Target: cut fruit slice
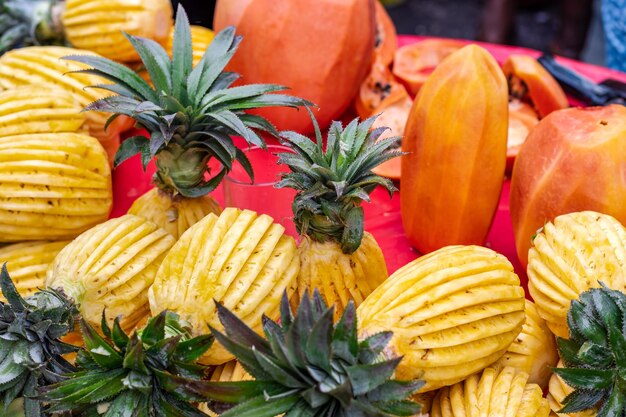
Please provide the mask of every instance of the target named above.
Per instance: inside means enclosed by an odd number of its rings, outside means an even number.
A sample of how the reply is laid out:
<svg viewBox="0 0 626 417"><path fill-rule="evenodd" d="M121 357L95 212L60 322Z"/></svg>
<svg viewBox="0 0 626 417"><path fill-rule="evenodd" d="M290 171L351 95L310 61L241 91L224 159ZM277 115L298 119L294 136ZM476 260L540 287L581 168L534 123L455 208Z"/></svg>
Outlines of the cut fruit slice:
<svg viewBox="0 0 626 417"><path fill-rule="evenodd" d="M397 49L397 33L395 25L384 7L379 0L375 0L376 6L376 38L374 54L376 60L380 59L388 67L393 61L395 53Z"/></svg>
<svg viewBox="0 0 626 417"><path fill-rule="evenodd" d="M393 74L403 81L409 91L415 96L427 78L443 59L452 53L461 48L464 44L458 41L442 39L432 39L404 46L398 49L395 54L393 69Z"/></svg>
<svg viewBox="0 0 626 417"><path fill-rule="evenodd" d="M515 160L520 149L531 131L539 122L538 116L534 109L528 104L519 100L515 99L509 102L509 118L507 148L507 156L506 173L511 174Z"/></svg>

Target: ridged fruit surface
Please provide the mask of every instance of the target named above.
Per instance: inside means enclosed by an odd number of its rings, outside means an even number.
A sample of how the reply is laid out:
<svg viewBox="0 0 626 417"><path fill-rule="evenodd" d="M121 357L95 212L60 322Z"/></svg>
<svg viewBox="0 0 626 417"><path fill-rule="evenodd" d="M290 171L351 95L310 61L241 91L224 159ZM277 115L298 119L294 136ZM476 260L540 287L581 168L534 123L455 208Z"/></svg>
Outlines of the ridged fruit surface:
<svg viewBox="0 0 626 417"><path fill-rule="evenodd" d="M192 25L190 27L192 42L193 63L194 67L199 63L216 34L211 30L202 26ZM169 55L172 56L173 40L173 35L174 31L172 27L165 45L165 48Z"/></svg>
<svg viewBox="0 0 626 417"><path fill-rule="evenodd" d="M99 142L93 137L75 133L53 133L49 134L35 134L0 137L0 242L15 242L29 240L59 240L72 238L89 228L107 219L112 206L112 189L110 169L105 152Z"/></svg>
<svg viewBox="0 0 626 417"><path fill-rule="evenodd" d="M216 367L215 367L210 376L210 381L217 382L224 382L247 381L253 380L253 377L247 373L238 361L232 360ZM200 403L198 409L212 417L220 416L208 408L206 403Z"/></svg>
<svg viewBox="0 0 626 417"><path fill-rule="evenodd" d="M422 87L410 113L402 142L402 150L408 153L402 156L401 171L401 211L404 230L411 244L424 254L448 245L482 244L487 236L497 208L504 178L507 148L508 94L506 80L496 60L484 49L475 45L468 45L448 56L433 72Z"/></svg>
<svg viewBox="0 0 626 417"><path fill-rule="evenodd" d="M559 359L554 336L547 326L544 320L540 316L535 305L532 301L526 300L525 310L526 314L526 321L520 334L504 355L492 367L499 369L509 366L529 374L529 383L537 384L544 390L547 386L552 373L550 368L555 367Z"/></svg>
<svg viewBox="0 0 626 417"><path fill-rule="evenodd" d="M199 221L207 215L213 213L219 215L222 210L218 203L209 195L207 195L197 198L185 198L181 196L173 197L161 191L157 188L153 188L136 200L128 211L128 214L134 214L145 218L157 224L177 239L190 227Z"/></svg>
<svg viewBox="0 0 626 417"><path fill-rule="evenodd" d="M147 290L153 282L161 262L176 240L155 224L137 216L126 215L98 225L80 235L60 252L47 271L46 286L52 288L61 288L80 305L82 316L91 324L99 327L103 309L106 309L107 320L111 323L117 316L122 315L121 325L126 329L131 329L150 312L148 304Z"/></svg>
<svg viewBox="0 0 626 417"><path fill-rule="evenodd" d="M577 413L558 413L563 407L562 403L567 396L573 392L573 389L566 384L557 374L553 374L549 382L549 391L547 397L551 410L555 416L568 417L594 417L597 415L597 411L592 410L588 410ZM563 363L559 362L558 366L559 368L563 367Z"/></svg>
<svg viewBox="0 0 626 417"><path fill-rule="evenodd" d="M12 280L21 296L26 297L33 294L40 288L45 288L44 282L48 266L54 259L61 249L67 245L70 241L37 241L12 244L0 247L0 265L7 263L7 268ZM0 300L5 301L5 300L0 293Z"/></svg>
<svg viewBox="0 0 626 417"><path fill-rule="evenodd" d="M553 222L547 223L534 239L529 253L528 272L530 294L535 302L539 313L546 321L553 333L564 338L568 338L567 315L571 301L578 298L581 293L591 288L600 286L599 280L614 290L626 291L626 228L613 217L595 212L585 211L558 216Z"/></svg>
<svg viewBox="0 0 626 417"><path fill-rule="evenodd" d="M334 120L338 120L350 105L369 70L375 46L376 18L375 0L294 0L278 2L274 0L218 0L215 6L214 30L219 31L232 24L245 39L227 69L241 74L246 83L273 83L288 86L292 95L309 100L320 107L315 113L322 130ZM304 134L314 129L307 112L283 108L268 108L257 112L274 123L279 130L291 130Z"/></svg>
<svg viewBox="0 0 626 417"><path fill-rule="evenodd" d="M534 127L519 152L513 170L510 193L510 212L518 257L523 266L527 266L528 254L532 237L540 227L557 216L568 213L589 210L607 214L626 224L626 179L626 106L614 104L602 107L570 108L552 112Z"/></svg>
<svg viewBox="0 0 626 417"><path fill-rule="evenodd" d="M139 57L129 41L124 37L123 32L136 36L151 39L164 45L169 34L172 24L173 9L169 0L66 0L65 10L62 16L62 21L67 39L76 47L92 51L111 59L118 61L127 62L138 61Z"/></svg>
<svg viewBox="0 0 626 417"><path fill-rule="evenodd" d="M496 362L506 351L520 333L525 320L524 292L510 262L503 256L487 248L475 246L453 246L446 247L413 261L397 271L377 288L357 309L361 335L369 335L382 331L393 331L393 338L388 347L387 356L405 356L395 372L399 379L423 379L426 383L421 392L431 391L440 387L454 384Z"/></svg>
<svg viewBox="0 0 626 417"><path fill-rule="evenodd" d="M430 414L431 417L548 417L550 413L550 408L547 400L543 398L543 392L539 386L528 382L528 374L511 367L507 367L499 371L489 367L480 374L474 374L464 381L449 387L442 388L434 399Z"/></svg>
<svg viewBox="0 0 626 417"><path fill-rule="evenodd" d="M102 89L87 88L91 86L107 83L103 78L86 73L71 72L88 68L89 67L76 62L60 59L69 55L97 55L92 52L84 50L63 47L47 46L22 48L10 51L0 57L0 90L8 90L27 85L32 85L38 87L56 87L71 92L82 108L94 101L112 94ZM90 111L85 114L90 135L98 138L112 159L119 145L119 131L130 127L127 118L123 116L111 124L105 133L104 126L108 117L105 113Z"/></svg>
<svg viewBox="0 0 626 417"><path fill-rule="evenodd" d="M387 269L383 253L373 236L366 231L359 247L353 254L346 254L342 252L340 244L334 241L317 242L307 237L303 238L298 249L300 256L301 265L298 277L298 289L301 298L307 289L310 295L314 289L318 289L328 304L335 306L335 320L340 317L349 301L354 301L357 306L388 277Z"/></svg>
<svg viewBox="0 0 626 417"><path fill-rule="evenodd" d="M261 322L262 313L276 319L281 297L286 290L290 297L295 291L296 280L300 267L300 263L294 239L284 234L284 227L276 223L268 215L258 215L253 211L226 208L219 217L211 213L183 234L167 255L160 268L150 292L150 308L153 313L166 309L172 310L191 323L196 332L206 334L209 325L222 330L217 316L214 300L226 306L256 331L262 333ZM205 363L219 365L235 358L216 342L200 360Z"/></svg>
<svg viewBox="0 0 626 417"><path fill-rule="evenodd" d="M60 88L45 88L29 86L0 92L0 136L6 136L22 134L43 133L76 132L85 128L85 114L81 112L82 108L72 94Z"/></svg>

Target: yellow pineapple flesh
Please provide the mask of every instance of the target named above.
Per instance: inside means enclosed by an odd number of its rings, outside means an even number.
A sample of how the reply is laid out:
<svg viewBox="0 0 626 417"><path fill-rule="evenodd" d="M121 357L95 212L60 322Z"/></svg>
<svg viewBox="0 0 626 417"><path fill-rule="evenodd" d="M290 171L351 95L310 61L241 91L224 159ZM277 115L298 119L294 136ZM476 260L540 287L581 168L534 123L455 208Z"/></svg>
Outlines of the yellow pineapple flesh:
<svg viewBox="0 0 626 417"><path fill-rule="evenodd" d="M472 375L465 380L449 387L442 388L434 399L430 414L431 417L547 417L550 413L548 402L543 396L541 388L537 385L528 382L528 374L511 367L506 367L499 371L492 368L487 368L481 373Z"/></svg>
<svg viewBox="0 0 626 417"><path fill-rule="evenodd" d="M597 410L591 409L576 413L559 413L557 412L563 408L563 402L566 397L574 391L571 387L569 387L557 374L553 374L549 382L549 390L547 398L552 412L555 416L566 417L595 417L597 414ZM558 366L559 368L563 367L563 363L559 361Z"/></svg>
<svg viewBox="0 0 626 417"><path fill-rule="evenodd" d="M112 189L110 168L104 150L95 138L78 133L51 133L8 136L0 137L0 242L16 242L30 240L57 240L70 239L91 227L106 220L112 207Z"/></svg>
<svg viewBox="0 0 626 417"><path fill-rule="evenodd" d="M566 319L571 301L578 298L580 294L590 288L599 287L599 281L614 290L626 291L626 228L611 216L589 211L559 215L554 221L546 224L533 240L533 245L529 251L528 271L529 283L529 291L536 304L539 313L545 320L548 326L555 335L565 338L569 335Z"/></svg>
<svg viewBox="0 0 626 417"><path fill-rule="evenodd" d="M300 255L301 265L297 286L299 297L294 297L293 302L294 306L298 304L298 299L302 297L306 290L311 291L316 288L322 293L328 304L335 306L335 320L340 317L348 303L352 300L358 307L366 297L388 277L387 269L383 253L373 236L365 231L361 244L357 250L350 254L343 253L338 242L334 241L318 242L304 236L298 249Z"/></svg>
<svg viewBox="0 0 626 417"><path fill-rule="evenodd" d="M107 83L107 81L93 74L72 72L89 68L78 62L65 60L60 58L71 55L97 55L92 52L84 50L53 46L37 46L11 50L0 57L0 90L10 90L23 86L31 85L36 87L59 88L72 94L82 109L92 102L113 94L101 89L87 87ZM112 123L108 130L104 132L104 126L109 116L105 113L91 111L85 113L87 127L91 136L98 138L112 160L119 145L119 133L132 126L129 118L122 116Z"/></svg>
<svg viewBox="0 0 626 417"><path fill-rule="evenodd" d="M60 288L79 304L82 316L93 325L99 328L103 309L106 309L107 320L112 323L116 316L123 315L121 322L124 329L131 329L149 313L147 292L165 255L175 242L174 238L155 224L137 216L126 215L95 226L79 236L62 250L48 269L46 279L46 286L50 288Z"/></svg>
<svg viewBox="0 0 626 417"><path fill-rule="evenodd" d="M145 218L155 223L166 230L177 239L190 227L211 213L218 215L223 211L220 205L209 195L196 198L187 198L180 196L173 197L169 194L162 191L155 187L137 199L128 211L128 214L134 214Z"/></svg>
<svg viewBox="0 0 626 417"><path fill-rule="evenodd" d="M547 388L552 373L550 368L555 367L559 359L554 336L547 326L545 322L539 315L536 307L533 302L526 300L525 313L526 311L526 321L520 334L502 357L492 367L499 369L506 367L513 367L530 375L529 382L539 385L543 389Z"/></svg>
<svg viewBox="0 0 626 417"><path fill-rule="evenodd" d="M19 293L24 297L30 296L40 288L45 288L44 282L47 268L57 255L70 241L36 241L32 242L16 243L0 247L0 265L7 263L7 268L12 279ZM5 301L1 294L0 300Z"/></svg>
<svg viewBox="0 0 626 417"><path fill-rule="evenodd" d="M138 61L139 57L129 41L124 37L123 32L133 35L151 39L162 44L166 42L173 23L172 17L173 11L170 0L66 0L65 10L62 16L62 21L67 39L76 47L92 51L111 59L124 62Z"/></svg>
<svg viewBox="0 0 626 417"><path fill-rule="evenodd" d="M8 136L21 134L42 133L77 132L85 128L85 116L80 105L71 93L58 88L47 88L28 86L0 92L0 136Z"/></svg>
<svg viewBox="0 0 626 417"><path fill-rule="evenodd" d="M449 246L424 256L398 270L375 290L358 308L357 312L362 335L371 335L381 331L393 331L393 337L388 347L387 356L404 356L396 371L397 378L408 380L418 378L426 382L421 392L429 391L458 382L494 363L504 354L520 333L525 320L524 292L510 262L503 256L487 248L475 246Z"/></svg>
<svg viewBox="0 0 626 417"><path fill-rule="evenodd" d="M284 234L284 227L275 223L271 217L246 210L227 208L218 216L210 214L187 230L176 243L165 258L149 291L150 307L153 315L165 309L172 310L191 323L196 333L205 334L209 325L221 330L214 301L221 303L236 314L258 333L262 332L261 317L263 313L273 318L277 317L281 297L286 290L290 297L294 292L300 264L294 239ZM215 343L200 360L204 363L218 365L233 360L234 356Z"/></svg>

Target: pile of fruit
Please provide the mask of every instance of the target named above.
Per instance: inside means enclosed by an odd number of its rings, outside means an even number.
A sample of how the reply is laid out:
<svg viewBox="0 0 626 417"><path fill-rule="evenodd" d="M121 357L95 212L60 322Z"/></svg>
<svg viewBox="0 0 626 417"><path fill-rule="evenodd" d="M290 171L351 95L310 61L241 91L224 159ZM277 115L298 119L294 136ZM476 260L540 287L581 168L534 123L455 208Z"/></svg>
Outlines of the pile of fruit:
<svg viewBox="0 0 626 417"><path fill-rule="evenodd" d="M0 37L0 47L24 46L0 55L0 409L0 416L194 417L357 416L625 416L626 408L626 109L618 105L585 109L571 108L555 80L533 58L514 56L501 65L481 46L424 42L396 50L396 32L383 7L374 0L318 1L230 0L217 2L215 36L191 26L182 7L173 23L170 3L134 0L45 2L47 13L20 14L20 3L4 0L0 13L15 35ZM298 242L268 215L219 205L211 194L237 162L254 179L254 167L233 140L235 135L260 148L275 139L290 149L278 158L289 169L275 186L296 190L292 207ZM363 205L379 185L393 195L399 160L404 231L423 256L389 275L382 249L364 227ZM519 257L527 268L529 299L508 259L483 245L496 209L507 167L513 156L511 211ZM111 170L138 154L144 167L155 161L154 188L137 199L126 215L109 219L113 200ZM51 40L81 47L26 45ZM138 133L120 142L120 134L134 124ZM353 107L361 118L338 121ZM63 27L64 39L52 30Z"/></svg>

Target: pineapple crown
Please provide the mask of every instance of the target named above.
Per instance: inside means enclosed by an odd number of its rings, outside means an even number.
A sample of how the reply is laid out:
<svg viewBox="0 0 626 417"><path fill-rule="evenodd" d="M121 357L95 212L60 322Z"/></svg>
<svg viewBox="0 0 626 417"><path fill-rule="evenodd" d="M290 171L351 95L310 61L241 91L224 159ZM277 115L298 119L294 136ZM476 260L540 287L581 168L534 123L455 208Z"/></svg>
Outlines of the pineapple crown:
<svg viewBox="0 0 626 417"><path fill-rule="evenodd" d="M161 45L152 40L125 34L139 55L153 83L153 87L130 69L106 58L95 56L71 56L65 58L87 64L93 68L81 71L98 75L114 83L95 86L117 94L94 102L85 109L113 113L106 126L118 115L128 115L149 132L150 138L136 136L126 139L118 150L114 163L118 165L135 154L140 153L144 166L155 156L157 171L153 180L159 188L174 195L180 194L185 197L200 197L214 190L231 169L234 161L238 160L252 179L253 170L244 153L235 146L231 136L240 135L250 144L265 147L265 142L254 130L260 130L277 137L278 133L270 122L257 115L248 114L245 110L273 106L299 107L310 103L298 98L281 94L268 94L287 89L281 86L268 84L255 84L230 87L239 77L237 73L223 71L243 38L235 35L234 27L228 27L217 34L197 66L193 69L190 25L184 9L179 6L175 23L172 60ZM214 158L221 164L220 170L211 177L207 162Z"/></svg>
<svg viewBox="0 0 626 417"><path fill-rule="evenodd" d="M280 324L264 316L263 321L264 339L246 325L225 307L217 303L219 318L227 334L211 328L215 338L234 355L244 368L256 380L213 384L230 390L223 400L237 405L219 416L224 417L272 417L283 413L287 416L324 416L328 417L351 416L374 417L411 416L419 412L420 406L405 399L423 386L423 381L399 381L390 379L402 358L384 360L381 353L393 335L390 331L376 334L358 342L355 304L350 302L337 324L333 324L334 307L328 308L317 289L311 299L306 292L294 317L285 293L280 304ZM208 404L221 412L215 403Z"/></svg>
<svg viewBox="0 0 626 417"><path fill-rule="evenodd" d="M575 390L563 400L564 407L559 413L573 413L597 407L599 417L626 415L626 294L609 288L602 284L600 288L595 288L581 294L578 300L572 302L567 318L570 335L569 341L560 337L557 341L560 355L566 367L552 370Z"/></svg>
<svg viewBox="0 0 626 417"><path fill-rule="evenodd" d="M79 352L76 362L79 372L69 375L68 379L42 389L42 400L50 403L48 413L72 411L89 415L100 415L103 408L107 410L103 417L124 416L172 416L187 417L206 416L189 403L206 401L202 393L202 379L208 367L195 363L208 349L214 340L210 334L191 338L191 331L188 325L180 322L176 314L165 311L149 320L145 327L129 336L121 329L118 316L110 329L103 314L101 327L104 334L111 342L100 336L84 319L80 322L86 349Z"/></svg>
<svg viewBox="0 0 626 417"><path fill-rule="evenodd" d="M315 143L303 135L293 132L282 132L281 141L295 152L280 153L279 163L286 164L292 172L282 175L281 181L276 185L279 189L285 187L296 189L297 193L293 203L294 220L299 233L319 242L323 242L331 240L340 243L343 253L350 254L359 248L364 232L364 214L360 203L370 201L369 194L379 185L387 189L391 195L397 190L392 181L375 174L371 170L379 165L403 154L397 149L400 137L378 139L388 128L382 127L371 130L377 116L373 116L359 123L359 119L354 119L344 128L337 120L330 125L325 151L323 145L323 140L317 121L309 109L315 130Z"/></svg>
<svg viewBox="0 0 626 417"><path fill-rule="evenodd" d="M9 406L17 397L24 397L23 409L26 417L41 416L41 405L35 398L39 387L60 381L63 375L76 369L61 356L78 351L76 347L63 343L59 339L74 329L74 319L78 316L78 308L60 292L52 290L40 291L24 299L19 294L9 275L5 263L0 273L0 287L7 303L0 302L0 414L6 413Z"/></svg>
<svg viewBox="0 0 626 417"><path fill-rule="evenodd" d="M14 48L24 46L44 44L64 44L64 33L60 18L63 2L59 0L0 0L0 55Z"/></svg>

